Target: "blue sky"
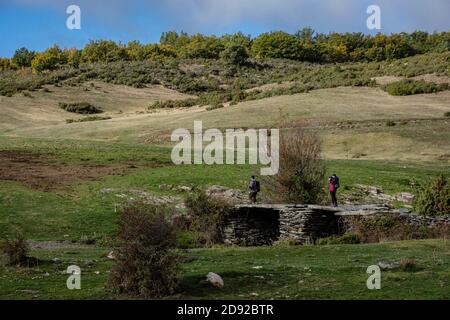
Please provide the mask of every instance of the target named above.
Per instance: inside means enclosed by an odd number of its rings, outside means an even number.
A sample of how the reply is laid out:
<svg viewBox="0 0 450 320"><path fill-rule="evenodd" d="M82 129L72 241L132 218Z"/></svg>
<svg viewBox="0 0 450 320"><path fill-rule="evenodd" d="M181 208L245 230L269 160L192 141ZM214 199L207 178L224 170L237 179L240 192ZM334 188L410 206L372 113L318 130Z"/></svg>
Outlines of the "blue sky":
<svg viewBox="0 0 450 320"><path fill-rule="evenodd" d="M366 28L367 17L366 10L370 4L380 5L382 17L382 32L387 33L419 30L432 31L450 31L450 0L444 0L164 0L0 0L0 21L1 39L0 56L10 57L16 49L23 46L33 50L43 50L55 44L65 47L81 47L91 39L110 39L126 43L131 40L138 40L144 43L151 42L158 42L162 32L170 30L209 34L221 34L241 31L247 34L256 35L266 31L279 30L294 32L303 27L311 25L316 31L328 33L329 31L374 33ZM67 30L66 25L66 9L71 3L81 7L81 30Z"/></svg>

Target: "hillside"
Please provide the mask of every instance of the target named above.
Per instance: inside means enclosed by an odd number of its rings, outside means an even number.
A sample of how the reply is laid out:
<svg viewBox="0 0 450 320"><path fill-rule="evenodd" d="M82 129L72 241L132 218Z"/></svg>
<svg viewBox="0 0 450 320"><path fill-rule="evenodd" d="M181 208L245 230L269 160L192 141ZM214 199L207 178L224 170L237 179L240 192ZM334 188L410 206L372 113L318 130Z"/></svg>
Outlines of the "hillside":
<svg viewBox="0 0 450 320"><path fill-rule="evenodd" d="M444 114L450 111L450 91L406 96L392 96L382 90L380 86L362 87L341 87L314 90L302 93L277 92L274 96L262 97L232 104L226 102L224 108L208 111L206 106L199 106L169 109L147 109L157 101L187 100L196 97L157 85L147 85L143 88L111 84L96 80L73 86L45 85L43 89L30 92L26 95L16 94L11 97L0 97L0 133L9 136L93 140L120 141L138 143L167 145L170 141L170 133L176 128L192 128L194 120L202 120L205 128L259 128L276 126L280 120L299 121L320 132L325 142L324 155L328 158L351 158L360 155L368 159L449 160L450 146L447 138L450 128ZM112 120L75 123L66 123L67 119L82 119L86 117L64 111L57 105L62 102L72 103L86 101L106 111L100 116L112 117ZM273 92L279 89L279 84L253 87L259 92ZM385 76L376 79L381 84L385 84L402 78ZM443 81L450 79L446 76L432 77L424 73L421 78ZM397 126L386 126L387 121L402 124ZM370 142L370 147L362 142Z"/></svg>
<svg viewBox="0 0 450 320"><path fill-rule="evenodd" d="M172 205L183 212L185 198L194 190L223 186L245 195L249 177L259 171L255 165L213 165L177 166L172 163L170 133L177 128L192 128L194 121L202 120L204 128L275 128L281 121L294 124L300 123L321 137L326 176L336 172L341 178L340 203L360 203L386 201L392 206L411 209L411 203L398 201L395 194L414 194L430 179L449 172L450 156L450 91L438 85L450 83L450 53L426 54L391 61L329 64L315 64L277 59L254 63L230 74L220 60L187 60L171 62L115 62L103 64L86 64L78 69L64 68L34 75L29 69L0 73L0 142L0 233L5 236L19 229L31 242L31 257L40 259L37 267L21 268L6 266L1 268L0 299L119 299L125 297L104 288L114 262L108 256L115 249L119 208L133 200ZM185 231L177 240L183 259L181 290L170 299L256 299L406 299L421 298L448 299L448 264L442 257L449 254L449 244L442 239L434 240L315 246L297 246L281 242L275 246L245 248L231 247L197 248L195 236ZM412 258L418 269L413 272L396 269L383 273L383 291L365 290L367 266L386 259L404 261ZM71 291L64 287L67 275L61 273L61 263L83 265L83 290ZM226 286L221 292L200 282L209 271L219 272L225 279ZM85 104L103 113L79 114L62 110L61 104ZM386 92L386 84L404 84L418 91L407 95L392 95ZM403 237L429 238L428 230ZM265 201L267 186L263 185L260 201ZM374 198L366 190L380 191Z"/></svg>
<svg viewBox="0 0 450 320"><path fill-rule="evenodd" d="M83 116L63 111L59 106L60 102L71 103L87 101L104 110L104 116L110 116L114 118L124 118L146 110L146 106L159 100L178 99L185 99L191 96L156 85L154 85L139 89L123 85L115 85L92 80L77 87L48 85L44 86L42 90L32 92L27 95L17 94L12 97L6 97L0 96L0 108L1 112L0 133L13 133L17 130L33 128L50 127L63 123L68 119L79 119Z"/></svg>

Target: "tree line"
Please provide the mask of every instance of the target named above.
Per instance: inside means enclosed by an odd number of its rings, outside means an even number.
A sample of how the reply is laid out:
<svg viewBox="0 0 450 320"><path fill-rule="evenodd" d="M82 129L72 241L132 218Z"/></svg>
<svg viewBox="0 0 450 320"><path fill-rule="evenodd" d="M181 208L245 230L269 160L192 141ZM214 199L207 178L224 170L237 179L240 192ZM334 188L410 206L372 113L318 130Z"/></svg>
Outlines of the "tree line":
<svg viewBox="0 0 450 320"><path fill-rule="evenodd" d="M430 33L419 31L411 33L399 33L388 35L380 33L374 36L361 33L316 33L312 28L304 28L293 34L280 31L264 33L255 38L241 33L219 36L209 36L200 34L190 35L184 32L179 33L171 31L163 33L158 44L142 44L137 41L132 41L127 44L118 43L108 40L101 40L91 41L82 49L62 49L56 45L42 52L36 52L23 48L17 49L12 59L0 58L0 71L24 68L32 68L36 73L55 69L63 65L68 65L76 68L83 63L105 63L117 61L144 61L148 60L159 61L179 58L184 59L220 59L229 64L240 65L246 64L250 58L259 59L287 59L317 63L366 62L398 59L429 52L450 51L450 32Z"/></svg>

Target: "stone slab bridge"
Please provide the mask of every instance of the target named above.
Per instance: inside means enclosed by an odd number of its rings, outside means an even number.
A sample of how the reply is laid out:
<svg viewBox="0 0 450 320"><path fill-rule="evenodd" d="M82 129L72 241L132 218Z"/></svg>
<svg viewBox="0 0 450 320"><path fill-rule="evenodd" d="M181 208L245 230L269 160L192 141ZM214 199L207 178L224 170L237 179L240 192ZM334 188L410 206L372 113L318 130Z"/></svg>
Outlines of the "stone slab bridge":
<svg viewBox="0 0 450 320"><path fill-rule="evenodd" d="M306 244L313 242L317 239L339 234L340 232L340 217L345 216L354 216L369 215L383 213L403 213L398 210L393 210L389 207L384 205L346 205L338 207L331 207L312 205L296 205L280 204L276 205L260 204L254 205L236 205L225 218L223 226L223 239L226 244L233 245L250 246L269 245L278 240L292 240L299 243Z"/></svg>

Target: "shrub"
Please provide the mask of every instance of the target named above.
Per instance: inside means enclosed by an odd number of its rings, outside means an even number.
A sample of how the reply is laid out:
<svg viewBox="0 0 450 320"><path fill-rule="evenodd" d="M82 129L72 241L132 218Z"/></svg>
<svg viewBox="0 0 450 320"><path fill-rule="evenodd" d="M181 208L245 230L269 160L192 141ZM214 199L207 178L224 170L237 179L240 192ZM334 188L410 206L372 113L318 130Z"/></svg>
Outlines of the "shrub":
<svg viewBox="0 0 450 320"><path fill-rule="evenodd" d="M306 54L302 45L299 40L294 36L284 32L272 32L270 33L265 33L256 38L253 42L252 47L252 52L254 56L261 59L268 58L280 58L298 60L302 60Z"/></svg>
<svg viewBox="0 0 450 320"><path fill-rule="evenodd" d="M82 56L83 60L91 63L98 62L110 62L115 61L126 60L128 57L127 51L125 46L119 45L113 41L107 40L98 40L96 41L91 41L86 45L82 51Z"/></svg>
<svg viewBox="0 0 450 320"><path fill-rule="evenodd" d="M198 246L198 244L202 242L201 236L198 232L192 231L185 231L180 233L178 238L177 241L177 247L183 249L190 249L194 248Z"/></svg>
<svg viewBox="0 0 450 320"><path fill-rule="evenodd" d="M230 206L226 200L218 197L212 197L206 194L205 190L201 190L189 195L185 201L188 213L192 218L191 231L199 232L198 244L210 245L222 242L222 226L225 215L229 212Z"/></svg>
<svg viewBox="0 0 450 320"><path fill-rule="evenodd" d="M420 225L405 223L405 220L401 217L397 215L376 215L372 216L348 217L343 218L343 223L344 231L357 235L362 243L376 243L382 241L393 241L419 239L446 238L450 237L450 226L444 222L436 224L432 227L428 227L424 225Z"/></svg>
<svg viewBox="0 0 450 320"><path fill-rule="evenodd" d="M12 59L12 62L19 67L30 67L32 61L36 54L34 51L30 51L24 47L16 50Z"/></svg>
<svg viewBox="0 0 450 320"><path fill-rule="evenodd" d="M411 272L416 270L417 268L417 264L415 260L413 259L412 259L405 258L400 260L400 270L407 272Z"/></svg>
<svg viewBox="0 0 450 320"><path fill-rule="evenodd" d="M158 298L173 294L179 282L180 265L180 258L171 252L176 245L177 232L173 225L167 221L169 215L173 213L171 208L140 203L135 203L129 205L122 210L119 217L118 244L117 257L108 282L109 286L116 289L121 293L148 298Z"/></svg>
<svg viewBox="0 0 450 320"><path fill-rule="evenodd" d="M398 96L402 96L419 94L430 93L434 93L442 91L449 90L449 85L445 83L443 84L438 84L431 82L427 82L422 80L418 81L412 80L406 79L408 80L403 80L386 85L382 87L384 91L388 92L391 95Z"/></svg>
<svg viewBox="0 0 450 320"><path fill-rule="evenodd" d="M433 180L426 186L422 187L415 202L414 207L415 211L419 214L429 216L433 216L446 215L450 214L450 179L445 177L444 175L440 175L440 176Z"/></svg>
<svg viewBox="0 0 450 320"><path fill-rule="evenodd" d="M4 239L0 245L0 249L7 255L8 259L8 264L13 265L26 265L29 259L28 256L29 250L29 246L24 236L18 231L13 237Z"/></svg>
<svg viewBox="0 0 450 320"><path fill-rule="evenodd" d="M359 236L355 234L350 233L339 236L333 236L321 239L318 240L317 244L320 245L330 245L349 244L357 244L361 243L361 240Z"/></svg>
<svg viewBox="0 0 450 320"><path fill-rule="evenodd" d="M319 202L323 196L324 192L323 188L324 184L325 170L325 166L321 156L321 144L319 138L315 135L310 133L306 133L302 127L287 129L281 132L279 148L279 174L263 179L269 190L271 200L277 202L281 201L289 203L306 203L310 204Z"/></svg>
<svg viewBox="0 0 450 320"><path fill-rule="evenodd" d="M70 50L65 50L64 53L66 55L67 59L67 64L72 67L77 68L78 68L82 61L82 54L81 50L73 49L68 49Z"/></svg>
<svg viewBox="0 0 450 320"><path fill-rule="evenodd" d="M100 109L86 102L72 103L61 103L63 102L59 103L60 108L61 108L66 111L69 112L80 114L94 114L103 113L103 110Z"/></svg>
<svg viewBox="0 0 450 320"><path fill-rule="evenodd" d="M67 64L67 57L64 53L57 45L53 47L48 49L44 52L37 54L33 59L31 63L32 68L36 72L41 72L47 70L52 70L56 69L60 65Z"/></svg>
<svg viewBox="0 0 450 320"><path fill-rule="evenodd" d="M372 219L368 219L362 220L361 224L362 224L363 228L368 229L366 230L381 231L388 231L392 229L398 222L393 216L377 216L379 217L375 217Z"/></svg>
<svg viewBox="0 0 450 320"><path fill-rule="evenodd" d="M0 72L11 70L15 68L16 67L12 64L11 59L4 58L0 58Z"/></svg>
<svg viewBox="0 0 450 320"><path fill-rule="evenodd" d="M391 120L389 120L386 122L386 126L391 127L396 126L396 122Z"/></svg>
<svg viewBox="0 0 450 320"><path fill-rule="evenodd" d="M226 47L224 51L221 52L220 56L223 61L227 64L240 66L244 65L248 63L249 55L245 46L240 44L231 44Z"/></svg>
<svg viewBox="0 0 450 320"><path fill-rule="evenodd" d="M444 117L450 117L450 112L446 112L445 114L444 112Z"/></svg>
<svg viewBox="0 0 450 320"><path fill-rule="evenodd" d="M182 108L191 107L197 105L198 103L197 99L186 99L182 100L175 100L157 101L147 108L150 109L155 109L174 108Z"/></svg>
<svg viewBox="0 0 450 320"><path fill-rule="evenodd" d="M223 45L219 38L215 36L206 36L199 34L197 34L190 37L184 46L180 49L180 53L182 57L189 58L194 58L215 59L219 58L221 50L223 52Z"/></svg>

